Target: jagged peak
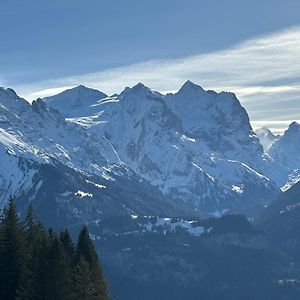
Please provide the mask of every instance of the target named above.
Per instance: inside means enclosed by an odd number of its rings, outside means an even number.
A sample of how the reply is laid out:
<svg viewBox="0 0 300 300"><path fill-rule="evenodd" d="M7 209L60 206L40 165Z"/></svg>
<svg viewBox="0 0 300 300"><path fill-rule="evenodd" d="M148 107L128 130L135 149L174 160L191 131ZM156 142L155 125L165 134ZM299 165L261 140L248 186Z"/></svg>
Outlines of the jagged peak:
<svg viewBox="0 0 300 300"><path fill-rule="evenodd" d="M268 127L264 126L256 129L255 128L255 133L259 140L265 151L278 139L278 135L275 135Z"/></svg>
<svg viewBox="0 0 300 300"><path fill-rule="evenodd" d="M131 90L136 91L143 91L147 92L152 91L152 90L141 82L138 83L134 86L131 88Z"/></svg>
<svg viewBox="0 0 300 300"><path fill-rule="evenodd" d="M49 107L41 98L37 98L39 99L33 101L31 105L32 109L32 111L38 114L43 118L47 117L48 118L55 118L57 122L58 121L63 122L64 120L64 116L56 109Z"/></svg>
<svg viewBox="0 0 300 300"><path fill-rule="evenodd" d="M288 128L284 133L284 136L291 135L299 134L300 132L300 124L295 121L291 123Z"/></svg>
<svg viewBox="0 0 300 300"><path fill-rule="evenodd" d="M182 86L179 90L178 93L188 92L191 91L204 92L204 89L200 86L196 84L189 80L187 80Z"/></svg>
<svg viewBox="0 0 300 300"><path fill-rule="evenodd" d="M224 105L235 105L241 106L241 105L238 99L234 93L222 91L223 92L216 92L212 90L205 90L200 86L196 84L189 80L187 80L182 86L177 93L174 94L170 94L171 100L173 95L176 97L179 97L180 100L190 99L195 100L200 99L204 101L200 101L208 104L209 103L224 102Z"/></svg>
<svg viewBox="0 0 300 300"><path fill-rule="evenodd" d="M147 95L149 93L155 93L152 90L141 82L137 83L137 84L130 88L131 87L127 87L122 91L123 92L119 95L124 96L135 94L139 95L139 96L143 95Z"/></svg>
<svg viewBox="0 0 300 300"><path fill-rule="evenodd" d="M255 133L260 135L261 134L265 134L275 136L273 133L268 127L264 126L256 129L255 128Z"/></svg>
<svg viewBox="0 0 300 300"><path fill-rule="evenodd" d="M0 103L6 107L8 109L13 109L11 108L18 110L25 110L31 105L26 100L18 96L16 92L11 88L8 88L0 87Z"/></svg>
<svg viewBox="0 0 300 300"><path fill-rule="evenodd" d="M260 128L258 128L264 131L266 131L271 132L271 131L268 127L264 126Z"/></svg>
<svg viewBox="0 0 300 300"><path fill-rule="evenodd" d="M80 85L74 87L74 89L91 89L89 88L84 85L80 84Z"/></svg>
<svg viewBox="0 0 300 300"><path fill-rule="evenodd" d="M11 88L0 87L0 92L1 94L5 94L9 96L12 96L16 98L20 98L15 91Z"/></svg>
<svg viewBox="0 0 300 300"><path fill-rule="evenodd" d="M300 128L300 124L298 122L294 121L289 125L288 129L299 129Z"/></svg>
<svg viewBox="0 0 300 300"><path fill-rule="evenodd" d="M148 87L141 82L139 82L133 87L137 87L144 88L148 89Z"/></svg>
<svg viewBox="0 0 300 300"><path fill-rule="evenodd" d="M43 102L41 98L39 98L37 99L32 101L32 104L31 104L34 111L36 108L42 108L43 110L47 110L48 108L48 107L45 102Z"/></svg>
<svg viewBox="0 0 300 300"><path fill-rule="evenodd" d="M104 93L96 89L90 88L83 85L79 85L72 88L66 90L58 94L51 96L43 98L44 101L52 101L58 98L63 96L67 96L69 97L70 95L76 97L76 98L79 97L85 98L86 97L90 98L91 97L94 99L99 99L107 97L108 96Z"/></svg>

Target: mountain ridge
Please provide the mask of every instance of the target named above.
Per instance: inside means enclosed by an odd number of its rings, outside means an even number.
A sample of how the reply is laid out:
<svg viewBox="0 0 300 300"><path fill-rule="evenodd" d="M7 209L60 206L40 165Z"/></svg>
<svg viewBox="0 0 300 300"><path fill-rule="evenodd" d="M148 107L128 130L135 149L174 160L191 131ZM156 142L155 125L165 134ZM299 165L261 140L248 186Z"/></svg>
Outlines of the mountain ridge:
<svg viewBox="0 0 300 300"><path fill-rule="evenodd" d="M21 98L11 89L1 89L0 96L1 111L0 116L2 146L9 151L13 148L15 155L24 155L43 158L44 163L54 158L75 169L106 177L104 170L108 164L123 166L148 182L169 198L179 201L195 210L208 215L218 215L228 211L245 213L251 215L261 209L280 193L279 188L287 189L298 181L296 169L285 167L282 162L277 163L272 151L282 138L277 139L266 153L251 126L247 112L233 93L206 91L200 86L188 80L176 93L164 95L149 88L141 82L130 88L126 88L119 94L108 96L101 92L81 85L54 96L36 100L31 105ZM298 130L297 123L292 123L287 133ZM34 127L40 127L39 135L34 134ZM7 141L15 139L15 145L11 146ZM251 199L254 191L257 196L255 200ZM21 135L12 128L19 128Z"/></svg>
<svg viewBox="0 0 300 300"><path fill-rule="evenodd" d="M255 181L260 182L256 188L261 191L263 205L278 192L276 188L269 180L262 181L257 165L264 165L263 150L251 127L247 113L233 93L207 91L190 81L186 81L177 93L164 95L154 91L140 83L131 88L127 88L118 95L106 98L95 106L99 110L79 118L69 112L69 121L85 126L87 130L107 137L113 145L121 160L127 164L137 173L172 197L176 195L183 200L189 198L195 205L196 209L200 209L210 202L215 204L214 208L210 213L231 209L232 203L228 198L232 198L235 203L245 191L250 190L250 186L247 187L246 181L252 181L251 190ZM217 169L219 164L224 168L224 160L232 174L224 177ZM238 172L244 179L238 182L234 178L233 172ZM218 196L209 194L213 189L214 185ZM175 154L171 158L164 155L170 151ZM214 199L223 204L218 208ZM165 158L161 161L158 157L158 153ZM179 189L179 182L183 180L184 184ZM196 190L196 182L202 182ZM235 121L229 115L235 115ZM249 164L249 169L244 165ZM176 155L179 155L175 163ZM206 195L210 198L205 199Z"/></svg>

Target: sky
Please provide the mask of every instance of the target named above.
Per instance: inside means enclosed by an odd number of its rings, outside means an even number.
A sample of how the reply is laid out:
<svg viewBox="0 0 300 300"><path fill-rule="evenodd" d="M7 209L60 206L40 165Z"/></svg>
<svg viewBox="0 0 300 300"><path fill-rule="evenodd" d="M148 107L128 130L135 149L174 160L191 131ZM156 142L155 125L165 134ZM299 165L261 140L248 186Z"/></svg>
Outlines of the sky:
<svg viewBox="0 0 300 300"><path fill-rule="evenodd" d="M233 91L248 111L253 127L267 126L276 132L282 132L292 120L300 121L300 0L294 0L205 0L138 0L0 0L0 86L13 88L20 95L30 101L36 98L50 95L80 84L96 88L109 94L122 91L126 87L142 82L153 89L164 93L178 90L183 83L189 79L207 89Z"/></svg>

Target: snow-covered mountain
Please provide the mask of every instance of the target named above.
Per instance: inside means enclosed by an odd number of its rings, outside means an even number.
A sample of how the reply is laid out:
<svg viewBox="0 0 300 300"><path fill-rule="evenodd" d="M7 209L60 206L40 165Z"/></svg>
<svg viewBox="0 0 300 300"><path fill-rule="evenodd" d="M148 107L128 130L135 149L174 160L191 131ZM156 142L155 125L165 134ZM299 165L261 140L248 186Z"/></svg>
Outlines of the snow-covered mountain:
<svg viewBox="0 0 300 300"><path fill-rule="evenodd" d="M107 97L107 95L97 90L89 88L89 89L81 85L74 88L66 90L59 94L54 96L50 97L44 99L49 105L59 110L59 111L63 111L66 117L72 116L80 117L86 115L90 115L97 112L97 104L96 106L97 101Z"/></svg>
<svg viewBox="0 0 300 300"><path fill-rule="evenodd" d="M257 136L265 151L267 151L267 150L279 137L278 135L274 135L267 127L263 127L255 130L255 132Z"/></svg>
<svg viewBox="0 0 300 300"><path fill-rule="evenodd" d="M242 107L234 94L225 92L217 93L213 91L205 91L200 87L189 81L187 81L177 93L167 95L165 100L169 108L181 119L184 132L195 140L199 147L203 147L204 150L216 153L225 158L238 161L242 161L250 165L257 161L262 156L263 152L261 145L251 128L246 110Z"/></svg>
<svg viewBox="0 0 300 300"><path fill-rule="evenodd" d="M89 132L109 140L121 161L128 165L131 169L169 197L186 203L207 214L217 214L227 211L243 211L250 214L258 207L265 205L278 193L278 189L270 179L260 173L264 168L266 158L263 149L251 127L247 113L233 93L206 91L188 80L177 93L164 96L152 90L140 83L132 88L127 88L119 95L89 101L82 108L80 117L76 108L73 114L68 103L73 103L73 97L67 99L64 93L44 99L47 104L61 110L63 114L68 115L68 121L82 125ZM67 92L71 94L79 88L76 88ZM90 94L90 89L86 88L86 94ZM65 107L60 103L67 103ZM253 193L257 194L253 200Z"/></svg>
<svg viewBox="0 0 300 300"><path fill-rule="evenodd" d="M166 210L166 214L176 214L179 205L164 196L121 162L111 144L106 138L93 135L77 124L66 122L64 118L58 111L48 107L40 100L34 101L31 105L10 89L0 88L0 204L2 208L10 196L14 197L20 205L26 206L31 200L40 208L39 212L45 211L45 216L53 216L52 221L60 215L65 220L69 218L75 221L83 223L92 218L99 218L112 214L116 215L126 213L153 214ZM183 212L188 211L182 206Z"/></svg>
<svg viewBox="0 0 300 300"><path fill-rule="evenodd" d="M292 122L282 136L278 140L274 142L268 150L268 154L275 160L279 162L283 165L290 169L300 168L300 125L296 122Z"/></svg>
<svg viewBox="0 0 300 300"><path fill-rule="evenodd" d="M282 171L280 172L278 167L278 174L277 176L278 180L278 184L281 186L282 190L286 190L292 186L300 180L300 125L296 122L292 122L282 136L278 137L270 146L267 150L267 154L281 167Z"/></svg>
<svg viewBox="0 0 300 300"><path fill-rule="evenodd" d="M298 142L297 126L273 144L266 154L250 125L247 113L233 93L206 91L188 80L177 93L162 95L141 84L126 89L119 95L108 96L98 91L81 86L30 104L18 96L13 90L0 88L0 206L4 206L9 196L13 196L22 214L30 201L44 225L49 225L58 230L66 226L73 233L77 233L82 224L87 225L97 248L112 287L121 287L117 295L132 297L132 290L138 286L140 294L135 293L133 299L141 299L146 291L149 299L154 298L160 288L169 300L170 280L181 289L172 291L179 300L187 296L186 291L191 291L191 298L197 298L201 291L191 289L200 282L213 283L209 289L213 291L215 282L226 283L228 273L222 281L211 279L211 265L217 265L217 275L249 257L244 264L252 266L251 274L257 274L257 270L261 268L260 274L274 267L274 261L283 261L270 252L269 246L247 220L239 216L227 216L215 219L199 220L203 216L218 216L226 212L240 212L253 216L278 195L282 195L280 182L289 178L291 185L297 181L298 175L288 155L298 156L297 146L291 141ZM288 224L295 225L279 218L279 223L271 221L270 226ZM283 203L284 210L296 212L296 205L292 207ZM271 151L276 144L278 159ZM280 216L294 216L287 213L282 213L279 209ZM233 274L241 274L239 265ZM275 271L284 269L287 265L283 264ZM249 283L249 275L242 279ZM283 166L287 159L289 167ZM158 287L152 295L153 286Z"/></svg>
<svg viewBox="0 0 300 300"><path fill-rule="evenodd" d="M30 189L38 166L46 164L54 166L59 164L80 173L106 180L115 176L130 178L134 181L145 181L169 199L183 205L184 209L208 215L217 215L226 212L243 212L251 215L258 209L268 204L279 192L279 188L285 191L300 180L300 126L295 121L282 136L274 136L266 127L254 133L251 127L247 113L233 93L206 91L188 80L177 93L164 95L154 91L140 83L131 88L127 88L118 95L109 96L99 91L79 86L43 100L38 99L31 104L21 98L11 89L0 88L0 140L1 172L0 190L2 199L7 199L9 195L21 194Z"/></svg>

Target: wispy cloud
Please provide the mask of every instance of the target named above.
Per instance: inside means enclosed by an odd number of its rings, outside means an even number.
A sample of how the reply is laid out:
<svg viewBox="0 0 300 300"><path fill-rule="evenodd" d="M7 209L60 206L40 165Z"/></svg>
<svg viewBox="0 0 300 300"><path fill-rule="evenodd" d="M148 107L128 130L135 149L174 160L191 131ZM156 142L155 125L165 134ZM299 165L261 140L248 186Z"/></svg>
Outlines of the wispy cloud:
<svg viewBox="0 0 300 300"><path fill-rule="evenodd" d="M46 82L41 82L30 85L17 87L19 92L30 100L38 96L42 97L64 89L64 87L82 84L99 89L109 94L122 91L125 86L131 86L141 81L155 90L164 91L177 90L187 78L207 88L219 91L224 90L235 92L248 111L253 124L265 125L272 127L272 121L280 120L280 126L276 127L277 131L281 131L293 118L300 119L300 26L283 31L274 33L270 35L258 37L244 42L231 48L206 54L192 56L180 59L162 60L155 60L123 67L87 74L56 79ZM272 110L276 110L277 114L272 114ZM294 107L293 111L288 109Z"/></svg>
<svg viewBox="0 0 300 300"><path fill-rule="evenodd" d="M28 95L28 99L31 100L37 99L38 98L42 98L48 96L57 94L62 92L75 86L73 85L68 85L70 86L65 86L50 88L40 90L32 92Z"/></svg>

